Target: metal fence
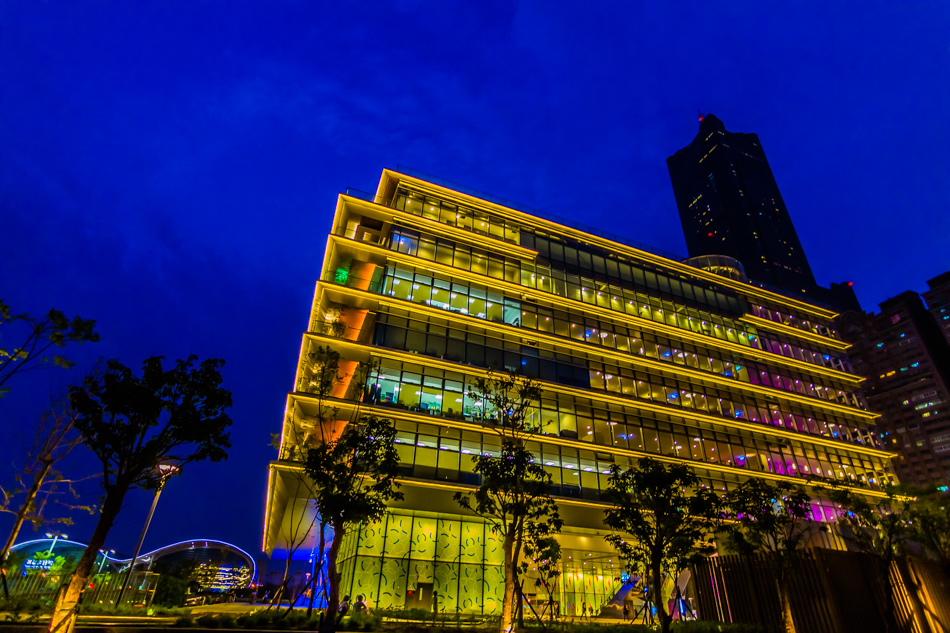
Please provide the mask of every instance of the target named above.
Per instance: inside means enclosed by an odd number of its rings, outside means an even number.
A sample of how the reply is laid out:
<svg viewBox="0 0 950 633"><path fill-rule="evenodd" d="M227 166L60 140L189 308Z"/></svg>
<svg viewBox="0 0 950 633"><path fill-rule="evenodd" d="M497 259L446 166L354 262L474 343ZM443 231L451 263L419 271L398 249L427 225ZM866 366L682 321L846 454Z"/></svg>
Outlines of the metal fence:
<svg viewBox="0 0 950 633"><path fill-rule="evenodd" d="M69 583L70 572L61 572L35 570L8 576L8 587L12 598L23 598L52 604L60 587ZM82 595L82 604L97 604L115 606L121 585L125 576L125 571L120 572L107 572L94 574ZM159 574L147 571L135 571L131 575L120 606L140 608L150 606L155 592Z"/></svg>
<svg viewBox="0 0 950 633"><path fill-rule="evenodd" d="M806 550L795 565L788 582L792 613L798 633L885 633L885 587L879 576L876 559L866 554L822 549ZM752 556L716 556L692 567L698 611L702 619L726 622L758 624L781 630L782 616L773 574L772 559L766 555ZM950 633L950 579L935 563L913 559L903 559L891 567L896 622L899 633Z"/></svg>

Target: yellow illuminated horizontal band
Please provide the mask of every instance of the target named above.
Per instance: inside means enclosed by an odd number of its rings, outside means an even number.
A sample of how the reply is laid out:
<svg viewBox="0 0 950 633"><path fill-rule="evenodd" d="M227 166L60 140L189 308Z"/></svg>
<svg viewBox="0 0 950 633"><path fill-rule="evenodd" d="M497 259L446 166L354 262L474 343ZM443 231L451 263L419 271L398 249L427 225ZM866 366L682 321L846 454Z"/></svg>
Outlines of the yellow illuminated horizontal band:
<svg viewBox="0 0 950 633"><path fill-rule="evenodd" d="M712 425L729 429L743 429L753 434L768 435L829 447L884 459L894 458L895 454L882 450L818 436L807 435L781 428L739 419L728 419L691 410L676 409L648 401L617 396L609 392L595 392L548 382L536 381L542 390L581 398L608 402L624 407L639 409L690 420L704 421ZM417 364L476 377L485 377L489 374L488 370L425 356L357 343L352 341L307 333L305 337L333 347L356 350L380 357Z"/></svg>
<svg viewBox="0 0 950 633"><path fill-rule="evenodd" d="M467 486L463 484L454 484L450 483L400 476L396 479L403 485L459 491L466 491L471 492L477 488L473 486ZM610 504L593 502L568 498L563 498L558 497L558 504L582 506L600 508L607 508L612 507ZM289 472L302 472L305 470L303 466L292 462L271 462L270 468L276 470L283 470Z"/></svg>
<svg viewBox="0 0 950 633"><path fill-rule="evenodd" d="M661 323L635 315L579 301L544 291L538 291L510 282L462 270L446 265L338 236L330 235L329 242L342 244L375 254L388 260L402 263L416 269L427 270L490 287L498 288L523 297L542 297L548 302L575 314L591 314L641 329L692 342L709 348L727 350L752 358L761 358L768 363L797 369L810 374L825 375L818 371L826 369L803 361L786 357L761 349L757 349Z"/></svg>
<svg viewBox="0 0 950 633"><path fill-rule="evenodd" d="M716 472L746 476L750 478L759 477L776 481L784 481L795 484L821 488L820 482L805 482L800 478L774 473L746 470L728 466L628 449L611 447L558 437L538 434L532 434L526 437L526 441L562 446L579 450L602 452L639 459L647 458L668 463L682 464L697 469L706 469ZM421 423L485 434L493 434L493 430L486 426L384 407L360 404L361 412L379 417L414 423ZM887 496L883 492L842 485L840 487L871 496ZM307 400L316 400L311 394L295 393L292 397ZM470 490L474 488L461 485L439 483L438 485L453 486L459 490ZM338 404L347 404L354 409L357 404L335 400Z"/></svg>
<svg viewBox="0 0 950 633"><path fill-rule="evenodd" d="M378 190L381 194L385 179L410 182L421 190L428 190L433 194L462 201L470 206L479 207L517 220L523 224L532 225L553 233L565 235L584 242L674 271L687 276L705 280L714 284L730 288L748 296L760 298L772 303L777 303L826 320L833 320L837 313L832 310L826 309L742 282L725 277L616 242L587 233L467 194L388 169L384 169Z"/></svg>
<svg viewBox="0 0 950 633"><path fill-rule="evenodd" d="M341 199L348 205L367 207L379 214L388 215L393 218L393 223L399 225L406 225L420 229L436 236L445 236L468 245L492 251L531 262L536 260L538 253L533 250L501 240L489 235L482 235L443 223L439 221L412 214L395 208L343 194L339 194Z"/></svg>
<svg viewBox="0 0 950 633"><path fill-rule="evenodd" d="M263 526L262 545L262 551L266 551L268 543L269 521L270 511L274 501L274 496L276 493L275 485L273 481L272 469L268 467L268 478L265 508L265 514ZM285 426L283 423L281 427Z"/></svg>
<svg viewBox="0 0 950 633"><path fill-rule="evenodd" d="M819 345L841 351L849 349L851 345L847 343L833 338L820 335L800 329L751 315L743 315L737 321L752 325L759 329L783 334L792 338L804 340L815 343Z"/></svg>
<svg viewBox="0 0 950 633"><path fill-rule="evenodd" d="M734 390L747 392L773 398L841 412L842 405L778 389L725 378L717 374L708 373L685 366L670 364L633 354L561 338L535 330L529 330L464 316L453 312L355 289L333 285L328 287L351 297L372 300L382 304L436 317L459 322L488 331L506 332L520 339L542 340L560 348L569 348L603 358L654 369L677 377L685 375ZM852 413L856 409L845 407L846 413ZM860 382L845 373L852 383Z"/></svg>

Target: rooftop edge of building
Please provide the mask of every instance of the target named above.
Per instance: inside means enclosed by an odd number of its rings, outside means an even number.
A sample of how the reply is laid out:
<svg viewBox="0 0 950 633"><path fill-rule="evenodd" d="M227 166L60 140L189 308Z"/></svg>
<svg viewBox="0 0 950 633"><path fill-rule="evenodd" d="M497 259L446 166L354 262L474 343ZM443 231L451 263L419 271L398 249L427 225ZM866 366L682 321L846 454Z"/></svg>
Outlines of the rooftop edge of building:
<svg viewBox="0 0 950 633"><path fill-rule="evenodd" d="M933 290L939 287L950 283L950 270L946 271L947 272L942 273L931 279L927 280L927 283L930 289Z"/></svg>
<svg viewBox="0 0 950 633"><path fill-rule="evenodd" d="M411 177L472 197L579 231L624 245L676 263L700 270L706 270L690 262L701 257L690 258L607 231L581 223L517 202L398 163L395 168L385 170L393 173ZM746 278L740 282L768 292L777 294L790 300L802 302L822 310L837 314L843 311L840 305L836 305L833 299L824 300L775 286L757 280ZM376 202L379 196L354 188L346 188L346 194ZM831 294L837 293L836 287L843 286L848 282L832 283L830 287L817 285L811 289ZM729 275L719 275L725 278L732 279Z"/></svg>

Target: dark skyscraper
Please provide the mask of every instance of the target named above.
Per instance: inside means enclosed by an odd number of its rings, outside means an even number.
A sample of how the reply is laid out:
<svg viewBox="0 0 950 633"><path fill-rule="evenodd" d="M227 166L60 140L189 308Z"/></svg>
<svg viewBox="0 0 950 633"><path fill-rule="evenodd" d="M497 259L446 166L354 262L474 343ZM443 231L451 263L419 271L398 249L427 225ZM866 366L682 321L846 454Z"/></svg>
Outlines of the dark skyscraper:
<svg viewBox="0 0 950 633"><path fill-rule="evenodd" d="M817 285L757 135L726 131L723 123L713 115L707 115L701 122L699 132L690 144L667 159L669 171L690 257L713 254L727 255L739 259L752 279L788 290L807 291Z"/></svg>
<svg viewBox="0 0 950 633"><path fill-rule="evenodd" d="M827 303L840 310L859 308L850 287L836 284L830 289L818 287L760 142L756 134L727 132L721 121L712 114L701 119L699 132L690 144L666 159L690 258L705 255L726 255L739 260L752 280Z"/></svg>

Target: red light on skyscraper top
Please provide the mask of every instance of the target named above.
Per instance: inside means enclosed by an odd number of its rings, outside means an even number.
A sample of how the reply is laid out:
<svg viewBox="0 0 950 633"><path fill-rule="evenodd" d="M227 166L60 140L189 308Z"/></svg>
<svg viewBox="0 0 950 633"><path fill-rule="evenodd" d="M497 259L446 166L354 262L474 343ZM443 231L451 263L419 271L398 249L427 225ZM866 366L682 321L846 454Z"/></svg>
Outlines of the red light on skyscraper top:
<svg viewBox="0 0 950 633"><path fill-rule="evenodd" d="M853 286L853 282L850 282L849 280L848 285L849 287Z"/></svg>
<svg viewBox="0 0 950 633"><path fill-rule="evenodd" d="M700 115L699 118L699 122L702 122L704 118L704 116Z"/></svg>
<svg viewBox="0 0 950 633"><path fill-rule="evenodd" d="M708 236L712 237L710 236L713 236L713 234L714 233L710 232L709 231Z"/></svg>

